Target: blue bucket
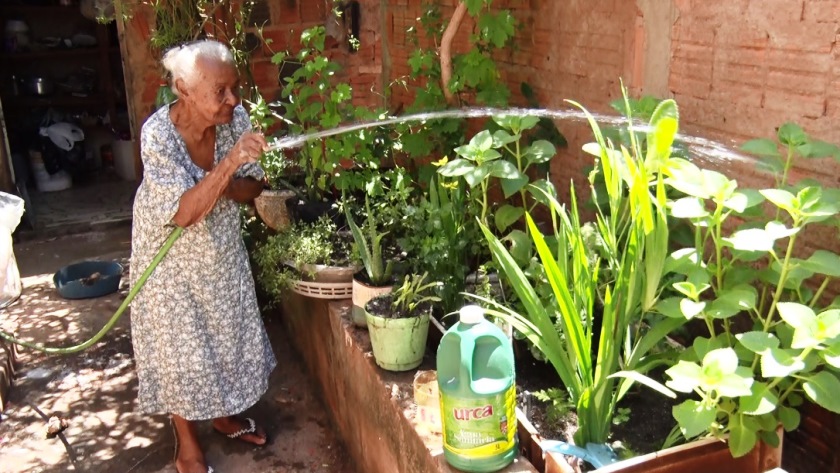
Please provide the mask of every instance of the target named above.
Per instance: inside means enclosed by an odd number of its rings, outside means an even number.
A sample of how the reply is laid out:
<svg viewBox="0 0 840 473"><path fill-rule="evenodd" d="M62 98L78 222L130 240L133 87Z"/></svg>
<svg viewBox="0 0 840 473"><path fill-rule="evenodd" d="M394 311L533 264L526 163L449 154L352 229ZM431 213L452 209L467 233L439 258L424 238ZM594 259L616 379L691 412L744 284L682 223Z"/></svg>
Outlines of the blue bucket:
<svg viewBox="0 0 840 473"><path fill-rule="evenodd" d="M68 299L80 299L100 297L117 291L120 284L123 268L119 263L111 261L86 261L67 266L56 272L53 279L56 288L61 296Z"/></svg>

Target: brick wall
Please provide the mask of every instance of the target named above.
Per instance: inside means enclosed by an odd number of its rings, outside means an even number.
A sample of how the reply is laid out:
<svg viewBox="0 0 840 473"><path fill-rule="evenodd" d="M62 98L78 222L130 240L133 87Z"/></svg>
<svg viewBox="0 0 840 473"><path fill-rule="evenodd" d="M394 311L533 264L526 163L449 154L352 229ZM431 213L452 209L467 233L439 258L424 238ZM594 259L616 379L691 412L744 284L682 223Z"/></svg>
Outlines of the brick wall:
<svg viewBox="0 0 840 473"><path fill-rule="evenodd" d="M326 24L331 0L264 0L260 16L264 16L263 35L272 40L268 46L263 45L252 54L252 71L255 82L264 96L269 99L275 99L279 91L278 67L270 62L272 53L287 50L294 51L299 48L300 33L308 27ZM132 104L133 131L136 137L142 124L151 112L160 82L162 69L158 62L159 54L149 47L149 37L153 22L148 10L140 10L125 24L121 25L123 55L126 66L126 85ZM328 53L345 66L343 79L347 80L354 88L356 102L373 105L380 104L382 95L379 44L379 0L361 0L360 49L352 54L341 42L331 41Z"/></svg>
<svg viewBox="0 0 840 473"><path fill-rule="evenodd" d="M541 106L565 109L564 99L574 99L593 111L609 111L608 102L620 96L620 78L635 92L675 98L680 106L683 129L736 146L753 137L772 136L776 127L786 121L801 123L812 136L840 144L840 64L835 44L840 26L840 0L734 0L726 2L675 0L669 3L656 0L602 0L596 1L504 0L494 2L494 6L511 8L521 25L514 46L496 57L503 75L514 92L513 104L521 104L518 85L525 80L534 88ZM407 59L412 47L404 31L418 22L421 0L388 0L387 29L391 63L389 78L394 79L408 73ZM557 124L570 140L570 148L553 162L553 177L562 190L589 160L577 150L590 135L586 126L565 122ZM793 174L835 183L840 168L827 159L802 163ZM764 185L768 176L757 174L749 161L708 162L738 175L745 185ZM456 51L463 50L465 37L473 26L465 23L456 42ZM391 96L394 104L410 101L410 93L396 89ZM443 0L445 19L451 14L454 0Z"/></svg>
<svg viewBox="0 0 840 473"><path fill-rule="evenodd" d="M633 54L628 54L627 49L633 50L636 31L636 8L633 2L618 0L601 0L594 2L583 0L534 0L526 1L503 0L494 2L494 7L511 9L514 16L519 22L519 30L511 47L498 53L495 58L501 73L513 93L511 101L513 105L525 105L519 85L525 81L532 87L541 106L547 108L569 108L564 99L574 99L593 111L606 111L609 102L620 95L620 78L628 79L633 73ZM407 60L414 47L405 31L410 27L419 27L417 20L421 15L422 0L388 0L387 15L387 38L391 61L390 80L409 75ZM552 174L561 191L567 190L570 177L579 177L588 161L578 151L582 143L591 135L584 124L558 122L558 126L570 142L570 148L552 162ZM453 54L468 49L467 39L474 29L474 23L466 18L453 45ZM411 101L411 94L403 89L394 89L392 93L392 109ZM455 0L442 0L442 17L447 20L454 9Z"/></svg>
<svg viewBox="0 0 840 473"><path fill-rule="evenodd" d="M683 121L711 134L740 143L750 138L774 135L774 128L786 121L798 122L813 136L840 144L840 130L837 126L840 110L840 67L837 60L840 52L835 46L840 25L840 2L827 0L765 0L761 1L735 0L723 3L677 0L673 34L671 71L669 79L670 91L682 107ZM801 164L797 176L810 175L827 182L836 182L838 167L826 160ZM752 176L751 181L762 181L762 176Z"/></svg>

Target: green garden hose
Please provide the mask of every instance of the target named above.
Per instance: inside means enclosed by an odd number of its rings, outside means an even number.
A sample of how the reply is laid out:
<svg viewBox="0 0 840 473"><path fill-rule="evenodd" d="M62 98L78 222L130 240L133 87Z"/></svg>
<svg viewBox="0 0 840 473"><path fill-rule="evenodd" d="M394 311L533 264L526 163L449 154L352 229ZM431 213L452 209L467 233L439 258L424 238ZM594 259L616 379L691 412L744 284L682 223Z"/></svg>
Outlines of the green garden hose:
<svg viewBox="0 0 840 473"><path fill-rule="evenodd" d="M16 338L10 334L0 331L0 337L14 344L29 348L49 354L63 355L70 354L82 351L90 347L96 343L110 330L114 327L121 316L139 291L154 271L158 265L168 253L175 242L181 235L184 229L180 227L176 227L171 233L148 267L143 273L124 301L101 330L88 340L80 344L63 348L55 347L47 347L42 344L23 341Z"/></svg>

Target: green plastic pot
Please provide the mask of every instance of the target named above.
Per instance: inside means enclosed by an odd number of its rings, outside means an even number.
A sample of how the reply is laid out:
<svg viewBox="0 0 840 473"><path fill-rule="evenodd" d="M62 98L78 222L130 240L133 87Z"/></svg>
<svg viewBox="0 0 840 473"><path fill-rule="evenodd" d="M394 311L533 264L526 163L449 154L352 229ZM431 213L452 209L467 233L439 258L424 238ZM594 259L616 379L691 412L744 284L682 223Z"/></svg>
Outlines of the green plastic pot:
<svg viewBox="0 0 840 473"><path fill-rule="evenodd" d="M428 312L420 316L396 319L379 317L365 310L365 315L376 364L383 369L391 371L406 371L418 367L422 362L425 352L430 320L430 316Z"/></svg>

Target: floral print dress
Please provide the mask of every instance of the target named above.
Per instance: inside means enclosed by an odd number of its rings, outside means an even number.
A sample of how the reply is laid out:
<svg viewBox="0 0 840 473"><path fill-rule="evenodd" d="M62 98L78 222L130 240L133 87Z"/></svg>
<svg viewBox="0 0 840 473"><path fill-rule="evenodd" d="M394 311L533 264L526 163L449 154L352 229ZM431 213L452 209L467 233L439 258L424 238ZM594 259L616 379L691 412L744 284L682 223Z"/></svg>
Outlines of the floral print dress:
<svg viewBox="0 0 840 473"><path fill-rule="evenodd" d="M132 303L132 339L139 381L138 408L145 413L172 413L189 420L202 420L237 414L255 404L267 389L269 376L276 363L259 311L248 258L241 235L239 204L223 196L205 219L185 229ZM181 195L201 180L207 173L192 162L182 139L171 120L168 107L161 107L143 126L141 136L141 154L144 166L144 176L135 199L133 217L131 271L132 286L148 266L174 227L170 223L178 208ZM232 123L216 127L215 164L223 159L241 135L250 128L248 114L238 105ZM263 170L256 164L246 164L236 174L262 178Z"/></svg>

